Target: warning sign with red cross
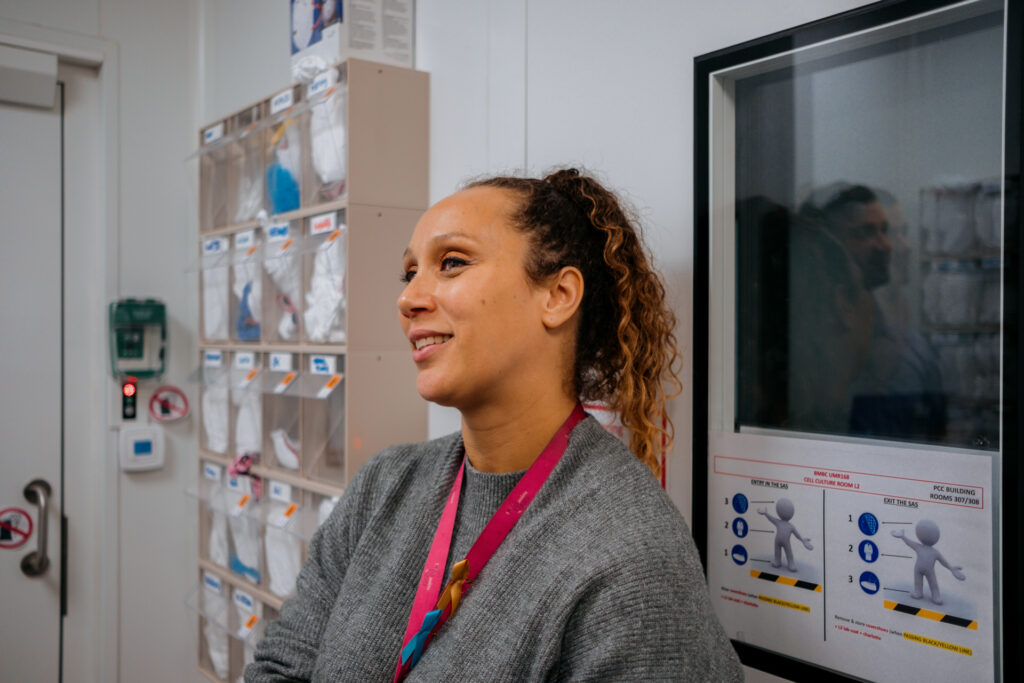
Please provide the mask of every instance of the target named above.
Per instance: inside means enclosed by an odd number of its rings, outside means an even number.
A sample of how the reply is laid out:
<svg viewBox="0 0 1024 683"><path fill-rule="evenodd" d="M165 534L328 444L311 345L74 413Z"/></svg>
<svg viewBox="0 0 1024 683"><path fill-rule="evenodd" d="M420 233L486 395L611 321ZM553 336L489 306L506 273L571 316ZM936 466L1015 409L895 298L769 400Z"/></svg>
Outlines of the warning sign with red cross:
<svg viewBox="0 0 1024 683"><path fill-rule="evenodd" d="M32 519L27 511L19 508L11 507L0 510L0 549L13 549L18 548L25 544L31 535L33 527Z"/></svg>

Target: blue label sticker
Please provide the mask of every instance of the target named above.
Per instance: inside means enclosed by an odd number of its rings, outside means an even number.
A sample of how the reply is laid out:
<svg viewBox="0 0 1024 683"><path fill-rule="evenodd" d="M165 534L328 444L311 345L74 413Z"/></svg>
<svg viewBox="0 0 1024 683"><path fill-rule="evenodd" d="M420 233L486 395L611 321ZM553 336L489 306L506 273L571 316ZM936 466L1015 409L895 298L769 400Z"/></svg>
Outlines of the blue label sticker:
<svg viewBox="0 0 1024 683"><path fill-rule="evenodd" d="M152 454L152 441L148 440L139 440L134 442L133 446L134 456L146 456Z"/></svg>

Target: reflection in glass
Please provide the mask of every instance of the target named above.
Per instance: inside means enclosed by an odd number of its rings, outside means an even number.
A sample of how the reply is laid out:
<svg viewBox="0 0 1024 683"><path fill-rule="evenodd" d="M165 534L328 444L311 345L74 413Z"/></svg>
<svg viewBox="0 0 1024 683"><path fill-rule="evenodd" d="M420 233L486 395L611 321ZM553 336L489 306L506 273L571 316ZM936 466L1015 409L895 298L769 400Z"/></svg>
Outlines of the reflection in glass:
<svg viewBox="0 0 1024 683"><path fill-rule="evenodd" d="M999 409L1002 188L1001 182L1002 12L995 11L828 56L795 60L786 66L736 80L734 92L736 137L737 413L739 425L990 449L999 447Z"/></svg>

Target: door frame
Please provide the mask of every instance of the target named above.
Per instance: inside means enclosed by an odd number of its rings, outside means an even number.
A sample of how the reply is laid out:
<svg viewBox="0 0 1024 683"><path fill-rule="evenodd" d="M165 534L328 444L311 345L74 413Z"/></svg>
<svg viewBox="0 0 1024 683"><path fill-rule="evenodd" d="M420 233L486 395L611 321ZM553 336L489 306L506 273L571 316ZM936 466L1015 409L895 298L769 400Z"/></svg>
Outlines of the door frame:
<svg viewBox="0 0 1024 683"><path fill-rule="evenodd" d="M74 544L75 569L95 574L89 583L98 588L94 618L95 627L74 633L76 647L69 651L67 630L62 641L62 670L85 672L84 679L90 679L89 668L98 675L98 680L115 681L119 679L120 603L119 588L119 483L116 459L106 455L116 452L116 433L110 429L112 411L107 400L95 401L96 410L102 420L103 430L90 432L67 419L68 400L65 396L64 423L66 444L81 444L83 451L99 456L91 463L100 467L95 479L98 484L91 497L100 521L93 543ZM119 58L117 45L107 40L0 18L0 44L57 55L59 62L90 67L96 70L99 93L101 136L98 146L101 158L101 199L92 238L102 241L102 259L74 270L75 276L70 278L68 266L64 267L64 288L67 293L92 282L103 282L104 303L114 299L119 289L119 136ZM102 349L106 350L105 306L82 317L88 329L84 332ZM105 370L96 384L87 386L91 396L105 397L107 393ZM67 597L68 614L84 597L70 590ZM65 215L75 215L76 207L65 197ZM71 518L76 510L64 508L61 513ZM106 366L105 357L88 360L102 363Z"/></svg>

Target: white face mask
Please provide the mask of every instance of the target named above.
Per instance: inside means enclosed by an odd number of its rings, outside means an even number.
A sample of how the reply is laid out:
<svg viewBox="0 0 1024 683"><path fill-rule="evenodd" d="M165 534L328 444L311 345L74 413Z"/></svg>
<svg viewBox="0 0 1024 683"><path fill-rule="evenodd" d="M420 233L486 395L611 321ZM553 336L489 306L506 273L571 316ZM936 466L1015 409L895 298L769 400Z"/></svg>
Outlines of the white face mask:
<svg viewBox="0 0 1024 683"><path fill-rule="evenodd" d="M204 388L202 395L202 413L207 449L215 453L226 453L228 446L228 388L223 385L212 385Z"/></svg>
<svg viewBox="0 0 1024 683"><path fill-rule="evenodd" d="M304 314L307 335L311 341L344 343L345 339L344 291L345 271L345 255L343 247L344 239L336 239L330 242L324 241L317 250L309 289L306 294L306 308Z"/></svg>
<svg viewBox="0 0 1024 683"><path fill-rule="evenodd" d="M268 522L265 533L267 565L270 591L281 597L286 597L294 593L297 576L301 568L301 540L291 533ZM279 518L289 506L282 502L273 502L268 519Z"/></svg>
<svg viewBox="0 0 1024 683"><path fill-rule="evenodd" d="M205 338L218 340L227 339L228 333L228 271L226 267L212 267L204 270L202 274L203 292L203 325Z"/></svg>

